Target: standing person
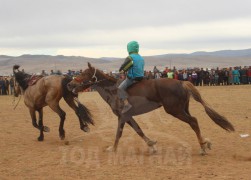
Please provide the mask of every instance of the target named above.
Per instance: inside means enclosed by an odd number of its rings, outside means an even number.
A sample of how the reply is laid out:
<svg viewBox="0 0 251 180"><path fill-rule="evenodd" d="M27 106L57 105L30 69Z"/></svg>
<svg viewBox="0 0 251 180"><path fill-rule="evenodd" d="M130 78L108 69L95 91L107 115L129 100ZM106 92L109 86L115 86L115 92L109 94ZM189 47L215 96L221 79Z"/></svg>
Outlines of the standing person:
<svg viewBox="0 0 251 180"><path fill-rule="evenodd" d="M221 81L220 79L222 79L222 84L223 84L223 75L221 78L220 77L221 73L222 75L224 74L219 72L221 71L219 69L218 66L215 72L215 78L214 76L215 84L216 85L220 85L220 81Z"/></svg>
<svg viewBox="0 0 251 180"><path fill-rule="evenodd" d="M1 93L2 95L6 95L5 83L4 78L1 78L0 81Z"/></svg>
<svg viewBox="0 0 251 180"><path fill-rule="evenodd" d="M145 63L143 58L138 54L139 50L139 45L137 41L132 41L127 44L127 50L129 54L129 55L121 66L119 70L122 73L127 72L127 76L126 79L118 86L119 91L118 95L121 100L124 101L124 107L122 111L122 113L124 113L128 111L132 106L127 100L128 96L126 92L126 89L130 86L136 81L139 81L143 79L144 75L144 67Z"/></svg>
<svg viewBox="0 0 251 180"><path fill-rule="evenodd" d="M198 74L198 77L199 85L202 86L204 82L203 83L205 76L204 78L205 72L202 67Z"/></svg>
<svg viewBox="0 0 251 180"><path fill-rule="evenodd" d="M2 88L3 84L2 77L0 77L0 95L2 95Z"/></svg>
<svg viewBox="0 0 251 180"><path fill-rule="evenodd" d="M9 95L9 84L10 84L8 79L7 78L6 76L5 79L5 87L6 95Z"/></svg>
<svg viewBox="0 0 251 180"><path fill-rule="evenodd" d="M150 71L149 70L147 77L147 79L154 79L156 77L154 77L152 72Z"/></svg>
<svg viewBox="0 0 251 180"><path fill-rule="evenodd" d="M247 71L248 83L249 84L251 84L251 67L250 65Z"/></svg>
<svg viewBox="0 0 251 180"><path fill-rule="evenodd" d="M160 72L159 71L155 65L153 69L154 77L155 78L156 78L156 74ZM157 74L157 76L158 76L158 75Z"/></svg>
<svg viewBox="0 0 251 180"><path fill-rule="evenodd" d="M215 81L216 80L215 77L215 72L217 72L213 69L212 68L209 72L210 81L210 85L213 86L216 84Z"/></svg>
<svg viewBox="0 0 251 180"><path fill-rule="evenodd" d="M205 69L204 74L203 85L205 85L209 86L210 78L209 71L207 67L206 70Z"/></svg>
<svg viewBox="0 0 251 180"><path fill-rule="evenodd" d="M184 71L180 70L178 72L178 80L184 81L183 80L183 72Z"/></svg>
<svg viewBox="0 0 251 180"><path fill-rule="evenodd" d="M161 77L160 72L157 72L154 77L156 79L162 78Z"/></svg>
<svg viewBox="0 0 251 180"><path fill-rule="evenodd" d="M175 70L174 77L174 79L178 80L178 74L179 74L178 70Z"/></svg>
<svg viewBox="0 0 251 180"><path fill-rule="evenodd" d="M229 69L229 75L228 73L229 77L228 75L228 81L231 86L233 83L233 71L231 66Z"/></svg>
<svg viewBox="0 0 251 180"><path fill-rule="evenodd" d="M186 70L183 70L183 81L187 81L188 79L188 75Z"/></svg>
<svg viewBox="0 0 251 180"><path fill-rule="evenodd" d="M55 74L53 70L51 70L50 75L54 75Z"/></svg>
<svg viewBox="0 0 251 180"><path fill-rule="evenodd" d="M191 76L193 85L196 86L198 84L196 84L198 76L196 72L194 71L193 71Z"/></svg>
<svg viewBox="0 0 251 180"><path fill-rule="evenodd" d="M192 70L188 70L187 73L188 77L188 81L192 83Z"/></svg>
<svg viewBox="0 0 251 180"><path fill-rule="evenodd" d="M15 78L11 77L10 82L10 94L13 95L14 91L14 86L15 82L14 84L14 79Z"/></svg>
<svg viewBox="0 0 251 180"><path fill-rule="evenodd" d="M170 70L169 72L168 70L167 77L167 78L172 79L174 78L174 74L172 70Z"/></svg>
<svg viewBox="0 0 251 180"><path fill-rule="evenodd" d="M240 83L243 84L248 84L247 71L246 65L245 67L240 69L239 71L240 75Z"/></svg>
<svg viewBox="0 0 251 180"><path fill-rule="evenodd" d="M169 70L167 66L164 71L162 73L162 78L166 78L167 76L168 70L169 72Z"/></svg>
<svg viewBox="0 0 251 180"><path fill-rule="evenodd" d="M225 68L221 71L223 71L223 85L229 85L228 79L229 73L228 69Z"/></svg>
<svg viewBox="0 0 251 180"><path fill-rule="evenodd" d="M240 74L238 69L236 68L238 67L235 67L232 73L233 73L233 82L234 84L238 84L239 86L240 82Z"/></svg>

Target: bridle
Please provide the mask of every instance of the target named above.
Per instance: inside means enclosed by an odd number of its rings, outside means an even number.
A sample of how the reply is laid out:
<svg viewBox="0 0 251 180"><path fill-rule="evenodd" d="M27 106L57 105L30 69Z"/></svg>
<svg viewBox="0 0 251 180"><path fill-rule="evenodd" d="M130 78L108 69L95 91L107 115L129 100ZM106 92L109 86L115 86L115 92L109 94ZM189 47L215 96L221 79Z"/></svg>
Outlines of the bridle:
<svg viewBox="0 0 251 180"><path fill-rule="evenodd" d="M95 81L90 81L92 80L85 82L83 82L83 80L79 78L76 77L74 80L76 80L79 84L80 82L80 86L85 86L90 85L91 86L98 83L106 80L107 79L98 80L97 75L96 77L97 70L98 69L94 68L95 69L94 74L93 74L91 79L95 79Z"/></svg>
<svg viewBox="0 0 251 180"><path fill-rule="evenodd" d="M98 81L96 75L96 73L97 69L95 68L93 69L95 69L94 73L92 77L92 79L95 78L95 79L94 83Z"/></svg>

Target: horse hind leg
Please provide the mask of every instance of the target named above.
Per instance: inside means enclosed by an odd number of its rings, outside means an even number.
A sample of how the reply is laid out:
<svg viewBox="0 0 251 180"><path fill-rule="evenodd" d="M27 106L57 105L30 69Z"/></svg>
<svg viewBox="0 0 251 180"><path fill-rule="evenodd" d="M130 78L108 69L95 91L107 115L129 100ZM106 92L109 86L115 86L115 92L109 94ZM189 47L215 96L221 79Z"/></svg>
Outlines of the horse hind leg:
<svg viewBox="0 0 251 180"><path fill-rule="evenodd" d="M39 122L40 136L38 137L38 141L43 141L44 140L44 136L43 131L44 131L43 120L43 109L40 109L38 110L39 114Z"/></svg>
<svg viewBox="0 0 251 180"><path fill-rule="evenodd" d="M52 104L49 104L49 107L55 112L59 115L60 119L59 132L59 136L61 140L64 140L65 138L64 123L66 114L60 107L58 103L53 103L55 104L50 103Z"/></svg>
<svg viewBox="0 0 251 180"><path fill-rule="evenodd" d="M199 142L202 147L201 146L201 150L200 154L202 155L205 155L206 154L206 150L207 148L211 150L211 145L212 145L209 139L207 138L202 138L202 137L201 135L202 141L203 139L202 145L200 141ZM197 119L195 117L191 116L190 112L189 111L189 102L188 102L185 107L185 111L188 115L189 116L195 120L193 121L196 121L199 131L200 131ZM196 132L197 138L198 136Z"/></svg>
<svg viewBox="0 0 251 180"><path fill-rule="evenodd" d="M211 149L211 143L209 139L205 138L202 137L201 134L198 122L196 118L190 115L190 114L187 108L186 110L184 110L188 112L177 113L177 112L174 114L170 113L170 114L179 119L189 124L190 126L194 131L197 137L198 141L200 145L200 153L201 155L205 155L207 154L206 149Z"/></svg>

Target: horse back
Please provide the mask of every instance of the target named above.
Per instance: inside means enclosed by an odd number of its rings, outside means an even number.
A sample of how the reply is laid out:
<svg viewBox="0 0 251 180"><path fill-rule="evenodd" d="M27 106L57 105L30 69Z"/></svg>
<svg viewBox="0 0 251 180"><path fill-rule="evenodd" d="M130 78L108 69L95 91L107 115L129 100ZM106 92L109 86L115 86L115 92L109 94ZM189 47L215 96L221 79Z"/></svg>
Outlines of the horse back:
<svg viewBox="0 0 251 180"><path fill-rule="evenodd" d="M158 79L144 80L134 84L130 87L129 87L127 91L130 96L142 96L152 101L160 101L164 98L166 98L176 96L180 96L185 95L184 89L182 85L182 81L177 80L173 79L163 78Z"/></svg>
<svg viewBox="0 0 251 180"><path fill-rule="evenodd" d="M26 89L24 94L25 104L30 107L34 106L37 107L42 107L47 105L49 101L59 101L62 97L62 81L64 78L64 76L54 75L50 75L52 76L46 76L38 80L35 85L30 86Z"/></svg>

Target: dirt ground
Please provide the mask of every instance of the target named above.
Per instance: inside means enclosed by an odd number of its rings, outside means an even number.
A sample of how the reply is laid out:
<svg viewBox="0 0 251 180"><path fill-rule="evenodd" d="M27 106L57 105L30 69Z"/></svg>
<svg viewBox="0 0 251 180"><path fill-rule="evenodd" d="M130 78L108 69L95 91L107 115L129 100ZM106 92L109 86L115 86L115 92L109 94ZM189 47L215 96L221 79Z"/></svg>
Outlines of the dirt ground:
<svg viewBox="0 0 251 180"><path fill-rule="evenodd" d="M88 134L80 130L78 120L74 113L62 99L61 106L67 113L65 125L66 139L61 141L58 134L59 117L47 107L44 110L44 125L50 127L50 132L45 134L45 140L41 142L36 141L39 133L32 125L28 110L22 100L14 111L13 96L0 96L0 123L1 127L0 136L0 179L124 179L246 179L251 179L251 85L234 86L198 87L204 99L218 112L228 118L235 127L236 132L229 133L217 126L206 114L202 106L192 99L190 103L190 111L193 116L197 117L203 137L209 138L212 143L212 149L205 157L199 154L199 146L196 136L190 126L165 113L162 108L135 118L148 137L158 141L157 146L158 152L152 156L143 140L126 124L123 135L120 141L117 154L104 150L113 144L117 125L117 119L112 113L109 107L96 92L81 93L79 100L91 110L95 120L95 126L90 126L91 130ZM240 137L244 134L249 134L249 137Z"/></svg>

